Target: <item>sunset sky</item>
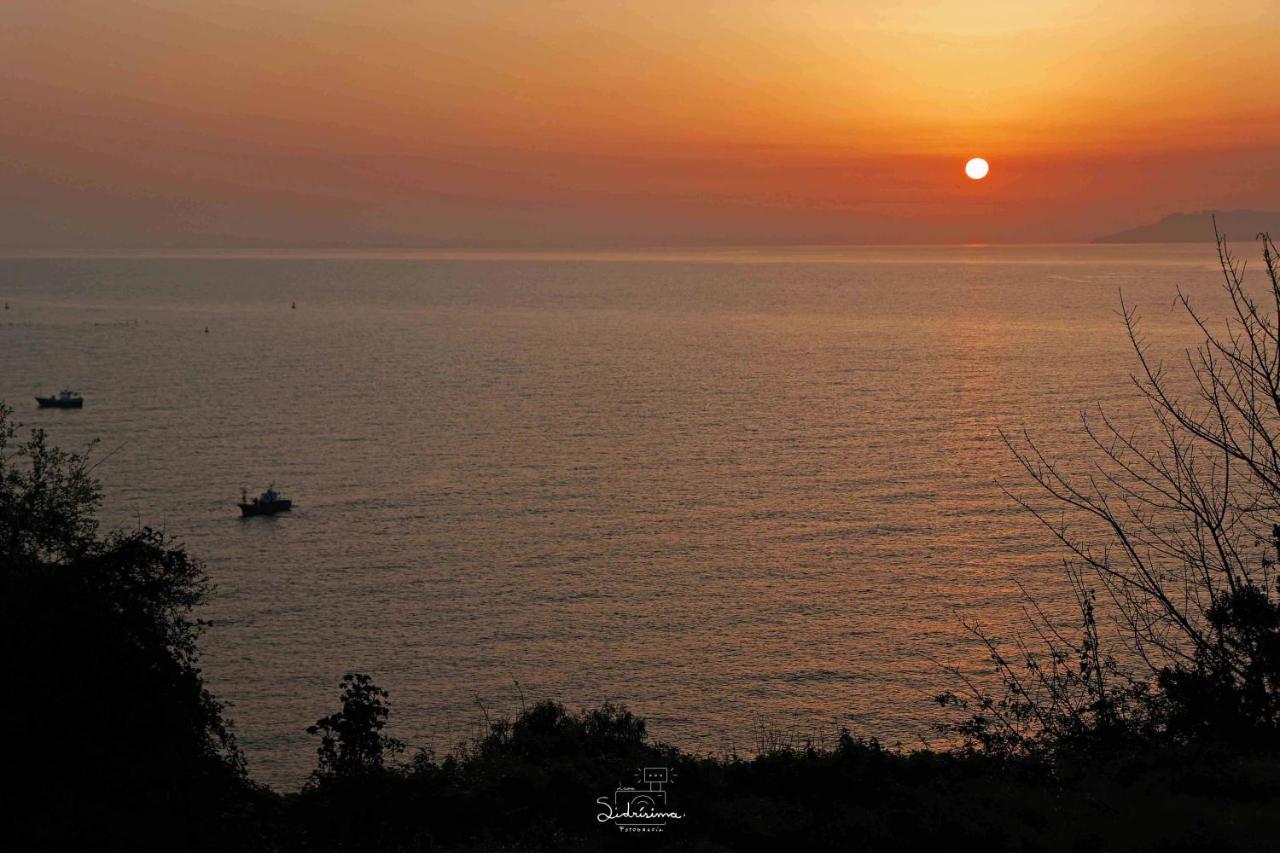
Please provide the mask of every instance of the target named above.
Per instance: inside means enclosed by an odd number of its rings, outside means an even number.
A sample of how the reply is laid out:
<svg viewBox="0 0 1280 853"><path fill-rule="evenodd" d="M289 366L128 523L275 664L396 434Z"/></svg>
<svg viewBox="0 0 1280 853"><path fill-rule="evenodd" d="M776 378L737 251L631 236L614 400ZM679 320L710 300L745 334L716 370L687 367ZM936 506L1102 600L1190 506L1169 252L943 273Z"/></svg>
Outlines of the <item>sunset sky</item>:
<svg viewBox="0 0 1280 853"><path fill-rule="evenodd" d="M1280 207L1280 14L1264 0L1127 0L1123 3L990 0L915 2L844 0L472 0L463 3L416 0L7 0L0 15L0 245L5 247L334 246L564 247L821 243L1073 241L1140 224L1177 210ZM991 161L990 177L970 182L962 169L971 155Z"/></svg>

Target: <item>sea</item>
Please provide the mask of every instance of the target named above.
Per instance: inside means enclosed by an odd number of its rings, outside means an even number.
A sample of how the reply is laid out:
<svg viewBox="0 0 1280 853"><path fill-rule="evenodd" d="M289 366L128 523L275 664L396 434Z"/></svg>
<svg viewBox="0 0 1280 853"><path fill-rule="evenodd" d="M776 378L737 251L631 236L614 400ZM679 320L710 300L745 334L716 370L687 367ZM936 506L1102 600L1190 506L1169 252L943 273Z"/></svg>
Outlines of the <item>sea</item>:
<svg viewBox="0 0 1280 853"><path fill-rule="evenodd" d="M104 487L103 522L110 527L158 527L205 564L216 589L203 607L202 668L211 691L225 703L255 779L294 790L315 765L315 742L305 727L334 710L343 674L364 671L390 692L392 735L440 757L536 701L550 697L573 709L620 703L646 718L651 737L696 753L745 754L774 743L828 742L841 727L907 749L939 744L937 692L991 675L985 650L965 624L1008 638L1025 631L1029 597L1056 608L1064 599L1063 548L1013 497L1040 499L999 434L1029 435L1067 470L1086 470L1090 457L1080 417L1101 410L1122 423L1150 418L1130 379L1136 364L1119 312L1125 303L1140 312L1142 341L1176 366L1200 337L1176 301L1180 291L1212 315L1224 305L1212 244L1114 246L799 247L602 253L294 252L23 253L0 257L0 396L24 426L43 428L65 449L89 449ZM242 520L236 502L273 484L296 503L289 514ZM37 410L33 396L68 387L85 395L82 411Z"/></svg>

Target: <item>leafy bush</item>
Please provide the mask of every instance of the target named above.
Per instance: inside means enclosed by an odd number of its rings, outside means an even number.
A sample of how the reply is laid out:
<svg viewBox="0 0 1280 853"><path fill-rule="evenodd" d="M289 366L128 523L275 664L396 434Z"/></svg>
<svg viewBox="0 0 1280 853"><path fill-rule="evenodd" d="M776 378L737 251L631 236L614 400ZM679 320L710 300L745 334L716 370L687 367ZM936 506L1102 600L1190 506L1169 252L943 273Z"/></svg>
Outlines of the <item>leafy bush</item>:
<svg viewBox="0 0 1280 853"><path fill-rule="evenodd" d="M374 685L369 675L348 673L341 682L342 711L320 719L306 730L309 734L321 736L322 740L318 750L318 765L314 778L353 778L383 771L384 755L402 752L403 743L381 733L389 717L388 692Z"/></svg>

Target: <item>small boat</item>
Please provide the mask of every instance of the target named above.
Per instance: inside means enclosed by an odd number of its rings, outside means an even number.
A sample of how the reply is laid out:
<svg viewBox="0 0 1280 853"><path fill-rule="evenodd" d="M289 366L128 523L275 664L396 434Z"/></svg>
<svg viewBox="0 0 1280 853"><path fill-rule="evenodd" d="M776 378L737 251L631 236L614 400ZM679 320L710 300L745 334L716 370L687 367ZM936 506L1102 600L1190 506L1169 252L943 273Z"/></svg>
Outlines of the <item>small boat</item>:
<svg viewBox="0 0 1280 853"><path fill-rule="evenodd" d="M247 491L242 489L242 500L239 505L243 517L263 515L271 515L290 510L292 505L292 501L283 497L272 485L258 497L248 500Z"/></svg>
<svg viewBox="0 0 1280 853"><path fill-rule="evenodd" d="M83 407L83 397L78 393L68 390L63 390L55 396L43 397L37 395L36 398L39 408L55 408L78 409Z"/></svg>

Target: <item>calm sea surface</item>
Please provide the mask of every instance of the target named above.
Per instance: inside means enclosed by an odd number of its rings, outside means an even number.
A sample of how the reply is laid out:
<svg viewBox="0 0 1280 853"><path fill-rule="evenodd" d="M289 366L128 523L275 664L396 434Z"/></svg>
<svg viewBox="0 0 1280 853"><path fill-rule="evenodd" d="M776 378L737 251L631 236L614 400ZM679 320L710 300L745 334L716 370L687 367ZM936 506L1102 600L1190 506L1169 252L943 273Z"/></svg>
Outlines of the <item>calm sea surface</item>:
<svg viewBox="0 0 1280 853"><path fill-rule="evenodd" d="M228 701L256 778L295 787L315 762L307 725L335 708L337 682L347 670L367 671L392 692L394 735L441 752L476 731L477 721L549 695L576 707L623 701L648 718L654 736L700 752L753 748L759 724L828 736L840 725L911 747L932 736L930 695L951 684L941 663L981 672L983 654L964 635L961 618L1002 630L1020 622L1019 584L1048 595L1058 588L1060 552L999 488L1023 484L995 428L1027 426L1067 462L1079 459L1078 412L1099 402L1122 417L1136 416L1118 295L1141 305L1152 344L1175 349L1195 339L1171 303L1179 285L1208 307L1219 305L1211 246L718 251L686 256L576 257L346 255L0 258L0 397L66 447L100 438L108 524L161 526L205 561L218 590L205 610L204 668L216 695ZM290 515L242 521L235 506L242 486L258 492L272 481L297 502ZM36 411L32 393L68 387L85 393L84 411Z"/></svg>

